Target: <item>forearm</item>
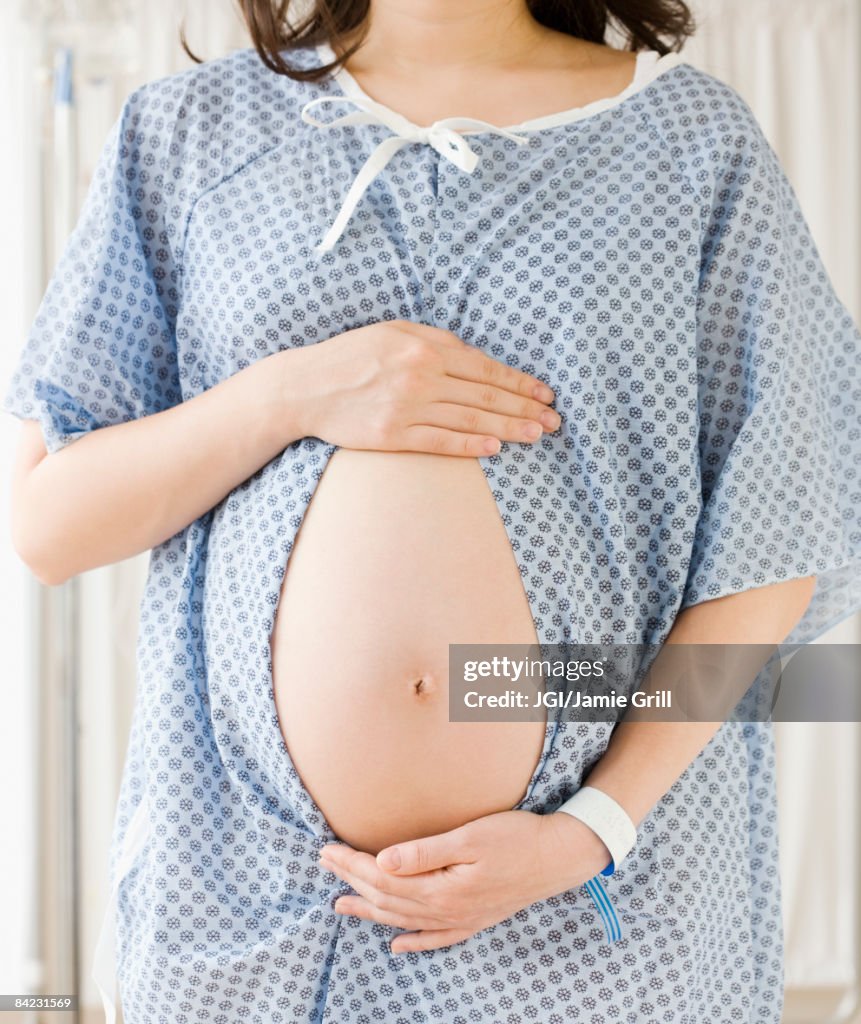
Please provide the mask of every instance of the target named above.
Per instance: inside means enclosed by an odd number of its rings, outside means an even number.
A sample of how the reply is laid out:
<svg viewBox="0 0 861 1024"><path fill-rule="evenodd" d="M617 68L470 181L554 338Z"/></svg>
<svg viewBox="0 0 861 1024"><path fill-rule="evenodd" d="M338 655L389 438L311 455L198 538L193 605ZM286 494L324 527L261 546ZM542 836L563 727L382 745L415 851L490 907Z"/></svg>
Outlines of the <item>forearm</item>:
<svg viewBox="0 0 861 1024"><path fill-rule="evenodd" d="M97 429L38 461L36 465L16 469L13 485L12 533L16 549L34 573L45 583L57 584L81 572L127 558L161 543L221 501L228 493L303 434L290 399L291 358L298 353L288 349L261 360L216 385L200 395L167 410L129 422Z"/></svg>
<svg viewBox="0 0 861 1024"><path fill-rule="evenodd" d="M709 742L723 722L675 721L629 721L622 719L614 730L608 748L583 782L613 796L637 826ZM665 644L780 644L801 617L813 593L815 576L754 589L693 606L680 613Z"/></svg>

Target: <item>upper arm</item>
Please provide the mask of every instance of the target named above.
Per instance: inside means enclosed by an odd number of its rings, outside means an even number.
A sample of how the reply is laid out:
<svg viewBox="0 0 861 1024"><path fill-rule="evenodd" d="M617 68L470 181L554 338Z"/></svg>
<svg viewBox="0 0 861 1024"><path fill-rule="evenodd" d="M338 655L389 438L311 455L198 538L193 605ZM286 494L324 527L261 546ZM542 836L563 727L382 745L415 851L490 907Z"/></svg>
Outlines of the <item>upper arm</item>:
<svg viewBox="0 0 861 1024"><path fill-rule="evenodd" d="M24 558L23 527L25 521L24 492L26 479L35 468L48 454L39 420L34 419L22 419L13 461L11 483L11 532L13 545L18 553Z"/></svg>
<svg viewBox="0 0 861 1024"><path fill-rule="evenodd" d="M783 643L803 616L811 602L817 581L816 574L759 586L699 602L680 611L673 629L674 642L696 644L772 644Z"/></svg>
<svg viewBox="0 0 861 1024"><path fill-rule="evenodd" d="M21 419L20 424L19 440L16 448L13 469L13 480L21 477L34 468L48 454L40 423L37 419Z"/></svg>

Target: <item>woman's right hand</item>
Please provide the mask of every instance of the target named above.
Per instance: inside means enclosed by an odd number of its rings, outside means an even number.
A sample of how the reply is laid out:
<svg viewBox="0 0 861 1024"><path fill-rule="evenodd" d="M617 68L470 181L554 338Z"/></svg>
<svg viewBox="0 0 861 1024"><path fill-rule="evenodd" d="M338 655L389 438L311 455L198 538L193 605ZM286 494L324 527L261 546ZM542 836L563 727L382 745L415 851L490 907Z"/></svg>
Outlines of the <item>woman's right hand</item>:
<svg viewBox="0 0 861 1024"><path fill-rule="evenodd" d="M500 440L534 441L525 428L549 414L545 429L556 430L560 421L548 404L554 398L549 389L536 399L535 390L545 387L537 379L491 359L445 330L401 321L389 321L345 332L308 348L287 348L254 362L198 394L160 412L87 432L49 456L39 421L24 420L13 479L13 545L26 565L46 586L59 584L83 571L118 561L160 544L206 512L296 440L312 435L347 448L414 451L479 457L498 451Z"/></svg>
<svg viewBox="0 0 861 1024"><path fill-rule="evenodd" d="M536 378L491 358L445 329L395 319L353 329L306 348L292 349L285 363L292 410L303 436L314 436L346 448L418 452L477 457L499 452L500 441L531 442L560 427L560 416L548 406L555 397L551 389Z"/></svg>

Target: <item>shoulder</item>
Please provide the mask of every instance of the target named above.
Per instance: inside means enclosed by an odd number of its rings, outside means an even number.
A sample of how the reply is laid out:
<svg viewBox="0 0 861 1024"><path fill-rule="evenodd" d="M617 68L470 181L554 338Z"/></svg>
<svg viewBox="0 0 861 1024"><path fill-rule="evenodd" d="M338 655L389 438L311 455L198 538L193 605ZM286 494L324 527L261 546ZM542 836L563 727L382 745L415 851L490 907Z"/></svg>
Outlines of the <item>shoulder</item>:
<svg viewBox="0 0 861 1024"><path fill-rule="evenodd" d="M253 47L235 50L221 57L146 82L128 95L122 112L127 123L156 131L180 145L189 139L213 143L253 145L258 138L276 139L288 131L300 105L314 83L302 82L277 73L267 66ZM299 67L310 66L311 50L304 48L291 55L291 62Z"/></svg>
<svg viewBox="0 0 861 1024"><path fill-rule="evenodd" d="M694 65L683 54L671 54L666 59L674 61L655 80L661 84L661 89L644 91L654 112L665 119L667 129L677 134L680 140L694 146L707 146L727 135L749 132L756 122L752 109L740 93L731 85L719 77Z"/></svg>
<svg viewBox="0 0 861 1024"><path fill-rule="evenodd" d="M288 142L301 128L300 108L311 95L319 94L321 83L295 80L270 69L252 46L143 83L126 97L118 119L121 155L136 175L150 169L174 221L185 222L194 204L200 196L271 150ZM313 66L314 51L307 47L290 54L290 64L301 67Z"/></svg>
<svg viewBox="0 0 861 1024"><path fill-rule="evenodd" d="M774 153L759 121L749 104L736 88L717 76L697 67L680 56L679 62L673 64L652 83L659 87L642 90L642 108L646 121L653 133L661 138L677 162L697 184L701 194L707 198L720 180L741 164L765 166L773 161Z"/></svg>

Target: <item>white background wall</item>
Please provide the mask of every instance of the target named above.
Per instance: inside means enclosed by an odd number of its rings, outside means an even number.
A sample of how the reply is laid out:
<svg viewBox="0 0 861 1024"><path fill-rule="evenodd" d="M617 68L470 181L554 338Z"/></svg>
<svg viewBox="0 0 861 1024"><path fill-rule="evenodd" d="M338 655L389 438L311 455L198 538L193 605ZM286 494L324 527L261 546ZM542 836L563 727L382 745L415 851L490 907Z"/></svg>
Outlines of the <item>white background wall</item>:
<svg viewBox="0 0 861 1024"><path fill-rule="evenodd" d="M701 32L685 51L691 61L734 85L752 106L793 182L840 297L861 323L861 24L857 0L698 0ZM779 725L782 867L786 909L788 998L786 1020L820 1023L858 981L858 878L859 736L858 725ZM2 685L0 689L0 771L4 842L0 843L0 992L24 991L39 982L33 907L39 877L34 778L36 768L52 756L42 746L33 695L38 587L14 557L5 528L0 534ZM86 1001L98 1005L87 971L106 895L105 863L134 686L133 644L145 557L82 576L81 744L83 857L80 896L83 913L82 951ZM0 162L0 195L6 197L0 259L0 378L6 380L45 283L40 248L42 207L37 170L40 146L46 144L40 100L45 94L44 75L39 78L39 38L20 15L40 5L0 3L0 127L7 157ZM125 94L138 83L191 64L178 45L177 27L185 5L168 0L89 0L76 10L129 11L124 32L80 33L77 41L95 69L99 49L122 74L112 86L91 76L78 84L84 114L80 135L81 195L100 144ZM187 37L201 57L214 57L249 43L229 0L188 0ZM8 510L8 473L18 422L0 416L0 506ZM858 619L845 623L822 641L861 642ZM64 5L56 0L53 25Z"/></svg>

